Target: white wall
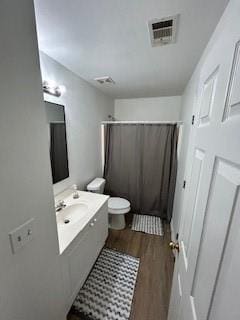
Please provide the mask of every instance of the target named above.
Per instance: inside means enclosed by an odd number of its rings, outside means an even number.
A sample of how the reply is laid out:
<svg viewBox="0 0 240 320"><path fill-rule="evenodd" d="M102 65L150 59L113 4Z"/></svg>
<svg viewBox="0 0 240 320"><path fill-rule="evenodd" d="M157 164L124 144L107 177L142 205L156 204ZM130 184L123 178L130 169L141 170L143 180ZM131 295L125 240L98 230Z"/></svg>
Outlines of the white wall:
<svg viewBox="0 0 240 320"><path fill-rule="evenodd" d="M101 176L102 172L101 153L101 121L106 120L109 114L113 115L114 111L114 100L101 92L48 56L41 52L40 54L41 70L43 80L51 80L66 87L66 91L61 97L57 98L44 93L45 100L61 104L65 106L69 165L70 177L54 185L54 193L57 194L76 182L80 188L85 188L86 184L92 179L97 176Z"/></svg>
<svg viewBox="0 0 240 320"><path fill-rule="evenodd" d="M126 99L115 99L115 108L114 114L117 120L138 120L142 121L146 120L155 121L172 121L179 120L181 108L181 96L175 96L171 97L162 97L148 98Z"/></svg>
<svg viewBox="0 0 240 320"><path fill-rule="evenodd" d="M1 218L0 227L0 318L4 320L63 320L64 316L61 308L63 304L58 255L58 246L56 222L51 181L49 155L45 125L45 113L42 96L41 81L33 4L31 0L2 0L0 4L0 84L0 151L0 182L0 214ZM35 218L34 239L13 256L11 249L8 233L30 218Z"/></svg>
<svg viewBox="0 0 240 320"><path fill-rule="evenodd" d="M240 14L235 10L230 7L239 0L231 0L218 24L191 78L186 88L182 97L182 105L181 118L184 122L183 131L182 148L181 148L177 181L176 186L172 224L175 234L179 231L181 219L184 214L184 212L186 193L182 188L182 184L184 179L189 183L191 170L193 151L194 153L192 142L194 138L195 134L194 126L191 126L191 118L193 114L197 117L199 110L201 99L200 81L202 65L205 63L206 58L211 51L218 45L218 41L222 41L222 34L226 34L226 30L231 31L231 22L233 14Z"/></svg>

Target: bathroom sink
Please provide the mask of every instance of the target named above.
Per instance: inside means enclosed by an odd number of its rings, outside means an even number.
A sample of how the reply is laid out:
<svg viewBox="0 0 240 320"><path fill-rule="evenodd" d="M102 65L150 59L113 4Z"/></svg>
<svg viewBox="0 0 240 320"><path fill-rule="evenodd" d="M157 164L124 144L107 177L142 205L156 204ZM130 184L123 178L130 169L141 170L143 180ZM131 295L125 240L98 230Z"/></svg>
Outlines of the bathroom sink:
<svg viewBox="0 0 240 320"><path fill-rule="evenodd" d="M66 224L66 225L70 224L74 224L85 218L86 213L88 212L88 206L84 203L80 203L76 204L73 204L68 206L58 213L57 217L58 223L62 224Z"/></svg>
<svg viewBox="0 0 240 320"><path fill-rule="evenodd" d="M62 254L68 247L77 236L85 229L86 232L99 227L99 223L94 223L99 219L94 216L99 212L107 212L107 201L109 198L109 196L97 194L91 192L81 191L78 190L78 198L74 198L74 194L73 190L66 190L61 194L57 195L55 199L55 203L57 228L59 245L59 253Z"/></svg>

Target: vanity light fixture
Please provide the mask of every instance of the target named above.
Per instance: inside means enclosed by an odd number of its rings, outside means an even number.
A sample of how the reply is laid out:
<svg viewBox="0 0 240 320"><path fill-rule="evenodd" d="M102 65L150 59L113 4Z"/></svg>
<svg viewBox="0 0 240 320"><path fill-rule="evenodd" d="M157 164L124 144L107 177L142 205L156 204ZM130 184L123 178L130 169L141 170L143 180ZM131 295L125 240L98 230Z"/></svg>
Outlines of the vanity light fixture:
<svg viewBox="0 0 240 320"><path fill-rule="evenodd" d="M65 86L61 85L57 85L53 82L51 81L44 81L42 85L43 89L44 92L51 95L58 97L60 97L66 90Z"/></svg>

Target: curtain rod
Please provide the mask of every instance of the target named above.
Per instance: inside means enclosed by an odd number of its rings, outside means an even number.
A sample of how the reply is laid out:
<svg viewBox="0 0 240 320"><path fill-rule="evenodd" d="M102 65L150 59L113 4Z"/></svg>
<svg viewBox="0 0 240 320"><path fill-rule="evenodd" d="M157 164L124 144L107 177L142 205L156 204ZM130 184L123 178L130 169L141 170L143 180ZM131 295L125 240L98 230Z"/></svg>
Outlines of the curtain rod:
<svg viewBox="0 0 240 320"><path fill-rule="evenodd" d="M175 124L182 125L183 123L183 121L103 121L100 123L105 124Z"/></svg>

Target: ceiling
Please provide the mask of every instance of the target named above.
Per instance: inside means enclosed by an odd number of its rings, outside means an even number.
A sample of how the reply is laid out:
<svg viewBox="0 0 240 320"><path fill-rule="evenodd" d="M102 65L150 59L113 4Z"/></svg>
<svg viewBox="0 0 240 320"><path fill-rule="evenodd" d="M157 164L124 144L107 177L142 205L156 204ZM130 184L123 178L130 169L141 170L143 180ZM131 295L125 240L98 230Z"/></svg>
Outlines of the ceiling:
<svg viewBox="0 0 240 320"><path fill-rule="evenodd" d="M41 50L84 79L114 98L129 98L163 96L181 95L201 55L229 0L70 0L35 0L35 5L39 45ZM170 16L180 13L180 18L176 43L165 46L152 47L149 34L147 22L152 19ZM92 79L102 76L110 76L116 84L98 84Z"/></svg>

